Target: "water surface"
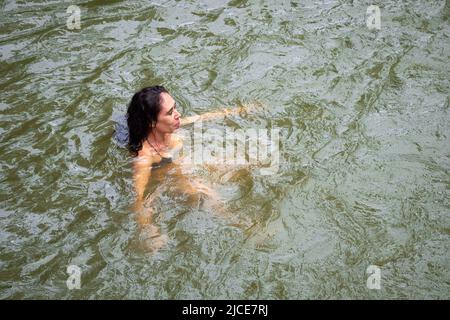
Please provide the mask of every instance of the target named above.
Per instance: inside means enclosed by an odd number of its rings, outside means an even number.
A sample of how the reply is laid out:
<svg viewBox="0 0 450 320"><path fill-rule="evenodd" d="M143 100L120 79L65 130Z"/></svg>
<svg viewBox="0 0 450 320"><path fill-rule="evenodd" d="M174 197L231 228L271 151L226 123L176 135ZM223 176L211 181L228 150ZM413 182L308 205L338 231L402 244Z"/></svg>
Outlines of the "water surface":
<svg viewBox="0 0 450 320"><path fill-rule="evenodd" d="M5 299L315 299L450 299L449 140L450 2L446 1L380 1L381 30L368 30L365 12L371 1L184 1L2 1L0 5L0 158L0 298ZM226 217L185 203L173 193L165 192L157 200L155 219L169 241L157 254L148 254L139 243L139 229L130 208L134 198L129 154L113 142L114 117L123 113L132 94L143 86L164 84L177 100L184 116L257 101L267 107L260 111L209 124L210 128L280 128L280 169L275 175L263 176L251 167L226 170L199 169L195 174L211 183L226 199ZM81 290L69 290L66 285L68 265L78 265L82 270ZM81 30L67 29L67 6L74 4L81 8ZM366 286L368 265L381 267L381 290L369 290Z"/></svg>

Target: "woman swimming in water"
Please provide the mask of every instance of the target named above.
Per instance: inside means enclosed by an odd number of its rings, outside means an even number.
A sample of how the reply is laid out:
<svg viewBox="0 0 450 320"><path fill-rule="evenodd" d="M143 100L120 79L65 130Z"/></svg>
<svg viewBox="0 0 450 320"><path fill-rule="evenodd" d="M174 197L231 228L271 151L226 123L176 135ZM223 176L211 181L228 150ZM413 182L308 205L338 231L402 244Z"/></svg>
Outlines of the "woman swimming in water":
<svg viewBox="0 0 450 320"><path fill-rule="evenodd" d="M152 223L152 213L148 205L154 196L149 197L144 201L144 193L154 170L166 166L175 165L176 156L182 147L183 141L174 132L182 126L192 123L198 120L211 120L242 111L238 108L222 110L182 119L174 99L163 86L145 87L133 95L127 111L127 121L129 134L128 139L128 149L133 155L133 177L136 196L135 209L137 213L138 221L141 226L151 226L150 232L156 234L153 238L158 238L160 242L164 242ZM217 194L198 180L188 179L178 172L177 186L187 193L193 195L200 192L208 196L217 198ZM146 209L144 211L144 202Z"/></svg>

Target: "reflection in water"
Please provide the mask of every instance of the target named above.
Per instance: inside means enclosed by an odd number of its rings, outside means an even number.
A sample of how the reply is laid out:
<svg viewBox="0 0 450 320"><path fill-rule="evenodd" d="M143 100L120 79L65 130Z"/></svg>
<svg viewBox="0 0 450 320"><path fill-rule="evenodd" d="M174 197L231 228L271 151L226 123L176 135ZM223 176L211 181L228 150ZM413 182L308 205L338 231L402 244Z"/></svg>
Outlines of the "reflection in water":
<svg viewBox="0 0 450 320"><path fill-rule="evenodd" d="M449 193L449 46L448 1L382 2L380 31L368 29L365 22L367 5L356 1L296 2L209 1L205 4L171 0L157 3L144 1L73 2L81 8L81 30L67 30L66 3L4 1L0 6L0 114L1 183L0 226L1 298L77 298L184 299L411 298L448 298ZM179 103L183 115L187 116L258 100L268 108L207 125L212 129L280 129L280 167L276 174L263 176L253 167L197 166L191 173L168 167L148 188L148 194L153 196L154 224L159 230L148 230L148 235L161 234L158 253L150 254L142 247L142 233L131 207L134 200L130 156L112 140L115 116L123 114L131 95L140 88L163 83ZM186 186L199 181L216 192L224 213L211 209L202 193L190 195ZM81 290L67 290L67 265L78 265L82 273ZM366 285L368 265L381 267L381 290L368 290Z"/></svg>
<svg viewBox="0 0 450 320"><path fill-rule="evenodd" d="M221 198L217 191L212 188L208 183L192 173L192 164L188 164L188 168L183 168L184 157L180 157L171 163L158 167L152 169L151 183L152 189L145 199L143 205L143 209L138 212L138 222L143 234L143 244L148 251L157 252L161 247L167 243L168 238L166 234L161 234L160 230L153 222L153 216L158 213L158 224L162 223L161 218L167 205L165 199L171 199L172 201L169 207L180 210L184 208L200 210L204 210L211 214L220 214L225 216L225 200Z"/></svg>

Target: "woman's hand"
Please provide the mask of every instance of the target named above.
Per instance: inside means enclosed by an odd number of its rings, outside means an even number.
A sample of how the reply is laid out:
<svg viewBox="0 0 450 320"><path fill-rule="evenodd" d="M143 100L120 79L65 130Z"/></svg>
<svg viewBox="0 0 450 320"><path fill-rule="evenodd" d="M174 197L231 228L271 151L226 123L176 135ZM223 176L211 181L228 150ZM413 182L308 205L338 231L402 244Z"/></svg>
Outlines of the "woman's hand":
<svg viewBox="0 0 450 320"><path fill-rule="evenodd" d="M140 232L141 232L141 237L142 245L143 243L145 249L154 253L155 253L168 242L168 238L167 235L161 233L158 227L153 224L149 224L144 227L143 227Z"/></svg>
<svg viewBox="0 0 450 320"><path fill-rule="evenodd" d="M137 213L142 212L143 210L143 202L142 198L138 197L135 202L133 207L133 211Z"/></svg>
<svg viewBox="0 0 450 320"><path fill-rule="evenodd" d="M134 210L136 214L136 218L139 225L139 226L143 227L152 223L153 210L149 207L144 207L142 201L136 201L135 205Z"/></svg>

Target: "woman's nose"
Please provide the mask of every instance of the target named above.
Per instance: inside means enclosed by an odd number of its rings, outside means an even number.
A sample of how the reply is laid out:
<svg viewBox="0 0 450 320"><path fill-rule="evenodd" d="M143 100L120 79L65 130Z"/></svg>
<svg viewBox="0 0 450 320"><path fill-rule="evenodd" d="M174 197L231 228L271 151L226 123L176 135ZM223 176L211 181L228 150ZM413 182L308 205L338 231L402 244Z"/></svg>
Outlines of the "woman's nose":
<svg viewBox="0 0 450 320"><path fill-rule="evenodd" d="M177 119L181 117L180 111L179 113L178 110L174 110L176 111L175 118Z"/></svg>

